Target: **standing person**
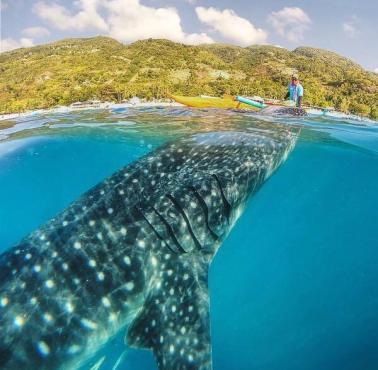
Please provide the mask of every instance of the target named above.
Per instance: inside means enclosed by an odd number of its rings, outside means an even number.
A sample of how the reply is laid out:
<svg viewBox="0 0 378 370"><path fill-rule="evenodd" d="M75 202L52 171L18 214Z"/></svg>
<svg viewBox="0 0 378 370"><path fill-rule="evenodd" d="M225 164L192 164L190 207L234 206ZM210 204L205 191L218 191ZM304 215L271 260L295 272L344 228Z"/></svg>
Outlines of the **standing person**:
<svg viewBox="0 0 378 370"><path fill-rule="evenodd" d="M296 75L292 75L291 82L288 87L288 91L284 99L288 99L292 101L296 104L297 107L301 108L302 104L303 95L304 91L303 86L299 83L299 79Z"/></svg>

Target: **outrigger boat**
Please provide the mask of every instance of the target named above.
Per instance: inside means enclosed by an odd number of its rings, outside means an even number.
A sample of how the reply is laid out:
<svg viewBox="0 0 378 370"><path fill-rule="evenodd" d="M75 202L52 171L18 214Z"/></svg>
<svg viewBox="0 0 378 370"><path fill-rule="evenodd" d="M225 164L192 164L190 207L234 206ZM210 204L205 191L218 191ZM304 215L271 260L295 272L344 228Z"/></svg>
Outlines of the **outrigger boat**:
<svg viewBox="0 0 378 370"><path fill-rule="evenodd" d="M271 99L264 99L260 97L252 97L232 96L216 97L203 95L194 97L171 95L171 98L177 102L189 107L198 108L236 109L254 111L261 111L261 113L272 114L283 114L287 113L291 115L300 116L308 115L318 117L325 116L339 118L349 118L353 116L344 113L335 111L334 108L328 108L309 106L302 106L302 108L296 108L293 101L283 101Z"/></svg>
<svg viewBox="0 0 378 370"><path fill-rule="evenodd" d="M215 97L202 95L197 97L180 96L176 95L171 95L171 98L177 102L189 107L196 108L207 108L230 109L234 109L249 110L256 111L260 109L251 105L236 101L234 96Z"/></svg>

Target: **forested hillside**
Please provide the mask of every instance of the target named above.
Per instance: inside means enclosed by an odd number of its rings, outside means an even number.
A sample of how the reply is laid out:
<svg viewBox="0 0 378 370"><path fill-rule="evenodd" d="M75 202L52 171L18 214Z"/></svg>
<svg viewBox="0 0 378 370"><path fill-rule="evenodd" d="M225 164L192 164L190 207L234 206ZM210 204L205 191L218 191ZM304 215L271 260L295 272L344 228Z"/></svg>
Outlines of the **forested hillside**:
<svg viewBox="0 0 378 370"><path fill-rule="evenodd" d="M328 51L306 47L301 47L292 51L272 46L253 46L245 48L220 44L191 46L175 43L165 40L145 40L125 45L104 36L87 39L68 39L45 45L20 49L0 54L0 112L4 113L69 104L73 102L94 99L119 101L135 95L147 98L156 98L167 97L169 93L188 95L220 95L227 94L258 95L269 98L283 98L291 73L298 73L305 88L305 103L318 106L333 106L340 110L378 118L378 75L364 70L358 65L347 59Z"/></svg>

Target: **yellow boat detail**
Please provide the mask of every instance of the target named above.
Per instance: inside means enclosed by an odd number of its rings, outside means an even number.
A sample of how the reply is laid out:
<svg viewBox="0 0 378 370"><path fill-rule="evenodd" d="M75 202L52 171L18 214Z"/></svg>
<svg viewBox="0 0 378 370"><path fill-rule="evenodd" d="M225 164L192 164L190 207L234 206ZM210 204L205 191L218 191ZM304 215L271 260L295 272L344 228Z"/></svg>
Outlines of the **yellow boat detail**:
<svg viewBox="0 0 378 370"><path fill-rule="evenodd" d="M191 97L185 96L171 95L170 97L177 102L189 107L198 108L212 108L229 109L233 109L252 110L256 111L260 109L258 109L251 106L234 100L234 97L230 96L219 97L205 96Z"/></svg>

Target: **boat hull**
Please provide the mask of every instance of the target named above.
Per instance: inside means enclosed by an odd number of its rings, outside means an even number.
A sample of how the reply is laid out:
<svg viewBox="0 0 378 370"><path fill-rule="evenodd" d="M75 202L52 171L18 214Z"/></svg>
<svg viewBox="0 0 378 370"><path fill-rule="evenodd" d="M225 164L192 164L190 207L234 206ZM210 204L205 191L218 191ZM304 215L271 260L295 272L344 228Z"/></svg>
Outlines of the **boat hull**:
<svg viewBox="0 0 378 370"><path fill-rule="evenodd" d="M229 96L230 97L226 96L222 98L218 97L204 97L200 96L196 97L189 97L185 96L171 95L171 98L177 102L189 107L196 108L207 108L230 109L236 109L257 111L259 109L246 104L235 101L233 97Z"/></svg>

